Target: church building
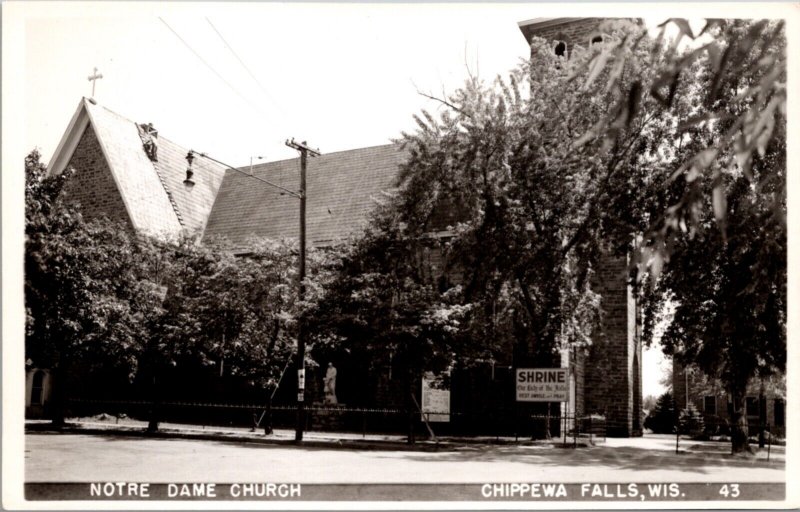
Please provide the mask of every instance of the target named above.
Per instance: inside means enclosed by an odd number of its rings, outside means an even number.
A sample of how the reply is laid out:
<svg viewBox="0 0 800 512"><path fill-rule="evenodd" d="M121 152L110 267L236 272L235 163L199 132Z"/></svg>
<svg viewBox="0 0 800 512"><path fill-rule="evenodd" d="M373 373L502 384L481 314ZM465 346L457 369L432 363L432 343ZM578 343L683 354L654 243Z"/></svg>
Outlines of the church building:
<svg viewBox="0 0 800 512"><path fill-rule="evenodd" d="M187 149L169 140L150 124L137 123L86 98L81 100L50 163L48 173L60 173L74 167L75 175L63 193L80 205L87 219L103 215L126 224L134 231L158 237L176 237L182 233L195 233L203 238L224 236L235 246L243 247L247 237L285 238L298 236L299 214L296 199L270 187L253 186L249 167L245 173L230 169L196 152L187 177ZM628 282L627 259L608 256L596 273L593 286L602 296L603 322L591 349L562 353L561 366L569 368L570 392L569 413L579 416L594 414L605 416L608 435L633 436L642 435L642 388L640 311ZM325 154L308 160L307 185L307 238L310 245L324 246L359 232L365 225L375 203L373 198L394 187L405 153L396 144L384 145ZM569 18L541 18L518 23L526 42L535 34L553 41L553 51L566 56L575 45L587 46L603 38L598 29L601 19ZM294 191L299 188L299 159L289 159L252 166L253 174ZM460 381L453 379L453 411L463 402L484 409L491 416L494 402L490 394L456 389ZM33 398L43 401L42 383L34 380L34 370L29 371L29 406ZM499 378L492 366L490 380ZM511 378L510 367L505 378Z"/></svg>

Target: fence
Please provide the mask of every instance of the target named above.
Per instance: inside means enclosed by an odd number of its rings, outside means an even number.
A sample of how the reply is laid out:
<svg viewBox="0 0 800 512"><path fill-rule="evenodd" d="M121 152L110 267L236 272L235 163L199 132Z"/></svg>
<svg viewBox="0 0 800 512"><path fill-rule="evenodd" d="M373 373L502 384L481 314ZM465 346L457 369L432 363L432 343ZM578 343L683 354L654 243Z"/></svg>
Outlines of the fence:
<svg viewBox="0 0 800 512"><path fill-rule="evenodd" d="M676 454L680 451L681 437L692 440L724 440L732 436L730 420L718 416L706 415L686 416L684 409L684 413L674 427L676 438ZM770 459L772 444L782 444L785 436L785 427L760 422L757 418L747 417L748 438L751 443L758 443L759 447L767 449L767 460Z"/></svg>
<svg viewBox="0 0 800 512"><path fill-rule="evenodd" d="M408 434L412 422L415 435L425 436L429 434L426 422L436 436L478 436L520 440L545 438L548 433L552 439L563 439L564 444L571 440L573 444L586 439L590 444L606 438L606 420L601 416L547 415L526 413L518 410L498 410L490 414L485 411L456 411L428 412L423 415L420 411L392 408L349 407L331 405L311 404L306 407L304 430L309 431L333 431L365 434ZM296 428L297 408L293 405L239 404L191 402L160 402L125 400L102 400L71 398L68 402L69 416L88 417L104 413L113 417L147 421L154 417L160 422L192 424L206 426L265 428ZM428 421L446 416L447 422Z"/></svg>

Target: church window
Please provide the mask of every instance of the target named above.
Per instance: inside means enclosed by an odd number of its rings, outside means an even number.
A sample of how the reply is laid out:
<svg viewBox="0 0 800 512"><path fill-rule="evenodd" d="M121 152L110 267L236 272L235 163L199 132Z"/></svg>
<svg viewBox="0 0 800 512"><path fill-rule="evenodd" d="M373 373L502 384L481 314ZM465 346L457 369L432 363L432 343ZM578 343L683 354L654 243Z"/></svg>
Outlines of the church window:
<svg viewBox="0 0 800 512"><path fill-rule="evenodd" d="M556 55L561 57L566 55L566 43L562 41L559 41L556 45L554 49Z"/></svg>
<svg viewBox="0 0 800 512"><path fill-rule="evenodd" d="M31 405L41 405L42 403L44 387L44 381L45 373L41 370L35 372L33 376L31 392Z"/></svg>
<svg viewBox="0 0 800 512"><path fill-rule="evenodd" d="M598 44L603 42L603 39L601 35L596 35L591 38L590 45Z"/></svg>

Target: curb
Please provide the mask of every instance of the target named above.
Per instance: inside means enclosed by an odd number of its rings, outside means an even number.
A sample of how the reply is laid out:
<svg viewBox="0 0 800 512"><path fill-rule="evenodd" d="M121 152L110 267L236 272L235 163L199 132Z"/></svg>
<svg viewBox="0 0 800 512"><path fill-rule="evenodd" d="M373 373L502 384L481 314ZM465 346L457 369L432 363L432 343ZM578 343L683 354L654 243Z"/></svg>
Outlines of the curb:
<svg viewBox="0 0 800 512"><path fill-rule="evenodd" d="M264 445L287 446L303 448L346 449L408 451L436 451L441 448L447 447L452 448L458 445L448 442L417 441L413 446L403 442L388 440L326 439L306 439L299 445L292 439L271 438L219 432L214 433L190 432L166 428L150 434L139 427L124 427L116 426L109 428L88 427L77 424L68 424L61 428L56 428L49 424L25 425L25 432L39 432L117 436L121 436L152 439L176 439L218 441L229 441Z"/></svg>
<svg viewBox="0 0 800 512"><path fill-rule="evenodd" d="M435 441L427 440L418 440L413 446L404 441L330 438L324 439L305 439L299 445L292 439L260 436L256 434L249 435L237 433L189 431L170 428L161 428L157 433L148 433L139 426L110 425L106 428L85 425L78 423L67 424L61 428L57 428L48 423L26 424L25 433L41 432L75 434L118 436L151 439L176 439L247 443L288 447L326 449L435 452L444 449L451 450L473 446L525 446L538 445L544 448L574 449L572 442L562 446L562 442L538 443L521 440L517 441L494 439L473 439L469 438L457 439L448 438ZM577 442L577 448L587 448L592 447L587 442Z"/></svg>

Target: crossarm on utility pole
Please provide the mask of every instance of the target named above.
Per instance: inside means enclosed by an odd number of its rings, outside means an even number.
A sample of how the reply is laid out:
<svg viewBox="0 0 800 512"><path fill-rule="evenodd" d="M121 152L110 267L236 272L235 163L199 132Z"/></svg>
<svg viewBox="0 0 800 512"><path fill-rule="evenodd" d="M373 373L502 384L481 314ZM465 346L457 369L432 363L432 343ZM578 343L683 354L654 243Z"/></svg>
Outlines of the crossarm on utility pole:
<svg viewBox="0 0 800 512"><path fill-rule="evenodd" d="M305 141L298 143L293 138L285 142L287 146L299 151L302 153L305 152L313 157L320 156L321 154L318 149L310 148Z"/></svg>

